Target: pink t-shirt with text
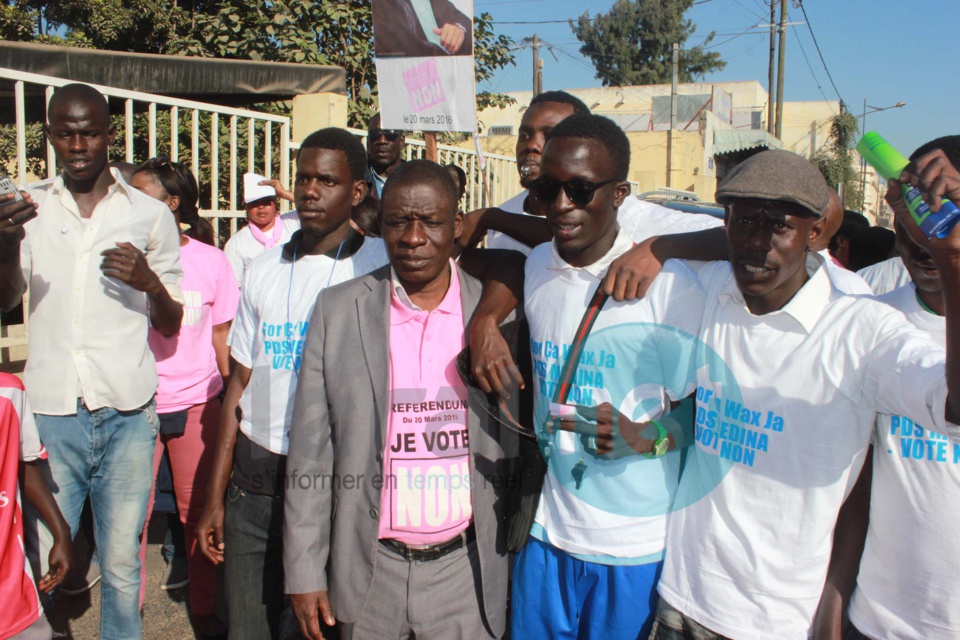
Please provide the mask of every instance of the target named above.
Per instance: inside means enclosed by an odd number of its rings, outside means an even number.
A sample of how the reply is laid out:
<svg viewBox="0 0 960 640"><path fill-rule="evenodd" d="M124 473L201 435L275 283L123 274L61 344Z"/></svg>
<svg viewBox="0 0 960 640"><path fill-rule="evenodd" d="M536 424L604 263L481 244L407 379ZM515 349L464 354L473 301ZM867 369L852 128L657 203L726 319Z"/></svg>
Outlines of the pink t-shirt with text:
<svg viewBox="0 0 960 640"><path fill-rule="evenodd" d="M159 383L156 399L158 413L169 413L183 410L208 401L222 390L223 382L218 369L212 339L212 326L232 321L236 314L239 300L239 290L229 262L221 250L189 238L187 244L181 246L180 260L184 273L181 289L184 301L183 317L180 332L173 337L165 337L151 328L149 332L149 345L155 356Z"/></svg>
<svg viewBox="0 0 960 640"><path fill-rule="evenodd" d="M419 311L412 306L399 284L394 281L390 312L390 404L387 421L379 537L395 539L409 545L429 545L447 541L466 529L472 518L472 507L467 418L467 392L456 370L455 359L466 342L457 268L451 263L452 276L449 288L441 304L432 311Z"/></svg>

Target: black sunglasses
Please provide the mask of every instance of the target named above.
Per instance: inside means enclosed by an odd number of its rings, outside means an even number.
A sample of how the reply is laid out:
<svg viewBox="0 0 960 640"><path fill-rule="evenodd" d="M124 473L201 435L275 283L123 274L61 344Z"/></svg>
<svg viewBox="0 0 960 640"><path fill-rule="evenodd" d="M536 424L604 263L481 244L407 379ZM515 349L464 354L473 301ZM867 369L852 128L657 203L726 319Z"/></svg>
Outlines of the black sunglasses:
<svg viewBox="0 0 960 640"><path fill-rule="evenodd" d="M538 200L544 203L551 203L555 201L562 188L570 202L579 207L585 206L591 202L597 190L609 184L622 181L618 178L613 178L599 182L591 182L577 178L563 183L550 179L542 178L535 181L528 187L531 194Z"/></svg>
<svg viewBox="0 0 960 640"><path fill-rule="evenodd" d="M368 132L368 137L370 141L377 141L381 136L385 137L387 141L392 142L396 141L402 134L402 132L397 130L373 129Z"/></svg>

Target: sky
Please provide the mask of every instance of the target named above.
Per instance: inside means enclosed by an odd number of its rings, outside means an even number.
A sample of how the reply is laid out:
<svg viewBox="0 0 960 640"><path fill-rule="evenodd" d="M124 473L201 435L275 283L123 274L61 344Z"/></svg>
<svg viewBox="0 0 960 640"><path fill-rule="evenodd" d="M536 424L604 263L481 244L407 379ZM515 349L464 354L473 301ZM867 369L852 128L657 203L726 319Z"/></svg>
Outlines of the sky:
<svg viewBox="0 0 960 640"><path fill-rule="evenodd" d="M948 45L950 26L960 24L960 3L956 0L930 0L908 3L897 0L804 0L808 23L794 0L788 2L788 21L801 23L788 27L784 95L786 101L837 100L838 91L851 112L860 117L867 102L866 129L879 132L906 156L923 143L940 136L960 133L956 115L960 109L960 76ZM517 43L535 33L555 48L556 61L547 48L542 48L544 90L602 87L589 60L579 54L579 44L567 23L537 24L505 24L509 22L559 21L607 11L614 0L474 0L474 12L492 14L496 32L511 36ZM703 82L757 80L766 88L770 32L752 26L769 23L769 7L764 0L701 0L685 14L698 26L688 45L697 45L712 31L717 32L710 49L721 53L728 66L723 70L704 77ZM509 67L477 88L505 92L530 89L532 85L532 53L528 47L515 51L517 67ZM871 114L871 107L884 108L903 101L905 106ZM819 57L808 24L815 36L833 84Z"/></svg>

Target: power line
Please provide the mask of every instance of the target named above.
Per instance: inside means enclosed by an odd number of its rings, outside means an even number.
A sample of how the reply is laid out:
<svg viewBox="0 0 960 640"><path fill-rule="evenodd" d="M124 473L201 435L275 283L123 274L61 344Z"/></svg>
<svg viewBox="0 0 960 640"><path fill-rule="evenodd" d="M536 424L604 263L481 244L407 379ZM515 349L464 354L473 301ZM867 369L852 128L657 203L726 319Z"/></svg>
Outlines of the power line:
<svg viewBox="0 0 960 640"><path fill-rule="evenodd" d="M717 43L707 46L703 47L704 50L714 49L740 37L747 34L751 31L758 27L756 25L751 25L751 26L727 39ZM754 34L757 35L766 35L762 32Z"/></svg>
<svg viewBox="0 0 960 640"><path fill-rule="evenodd" d="M796 27L792 27L795 34L797 43L801 51L803 57L814 81L825 102L829 102L814 71L797 32Z"/></svg>
<svg viewBox="0 0 960 640"><path fill-rule="evenodd" d="M739 0L734 0L735 4L739 5L742 8L748 13L749 13L755 17L759 18L761 20L766 20L765 16L759 14L750 9Z"/></svg>
<svg viewBox="0 0 960 640"><path fill-rule="evenodd" d="M816 49L825 70L828 78L840 102L841 112L846 104L843 100L828 68L814 33L810 22L805 10L802 0L798 0L797 3L803 14L805 22L807 26Z"/></svg>
<svg viewBox="0 0 960 640"><path fill-rule="evenodd" d="M528 21L491 21L491 24L508 25L534 25L557 24L566 24L572 21L579 21L582 17L578 17L574 19L558 20ZM691 5L692 6L703 5L714 0L699 0ZM586 20L590 21L594 21L596 17L591 18L587 16ZM488 3L491 4L501 4L499 3ZM537 0L527 0L532 2Z"/></svg>

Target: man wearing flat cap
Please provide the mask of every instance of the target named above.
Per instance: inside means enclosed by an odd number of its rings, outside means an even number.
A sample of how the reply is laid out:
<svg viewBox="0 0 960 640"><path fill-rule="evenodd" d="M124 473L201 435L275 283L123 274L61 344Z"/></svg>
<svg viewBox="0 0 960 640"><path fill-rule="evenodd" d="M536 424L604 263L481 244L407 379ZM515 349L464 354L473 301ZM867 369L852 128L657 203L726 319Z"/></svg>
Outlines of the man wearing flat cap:
<svg viewBox="0 0 960 640"><path fill-rule="evenodd" d="M699 271L707 304L699 334L703 352L720 356L728 373L719 377L705 365L696 370L696 445L690 448L678 495L700 491L703 496L674 514L669 524L657 619L651 638L711 640L725 638L806 640L825 589L837 521L849 516L847 509L865 499L865 483L857 483L877 413L904 416L930 430L958 438L960 388L948 387L945 370L960 360L960 335L949 354L916 331L899 312L872 298L844 295L834 287L815 248L823 232L830 189L816 168L804 159L786 151L765 151L738 165L718 187L716 199L726 207L728 261L711 263ZM954 287L947 293L947 308L960 297L960 231L931 245L931 256Z"/></svg>

